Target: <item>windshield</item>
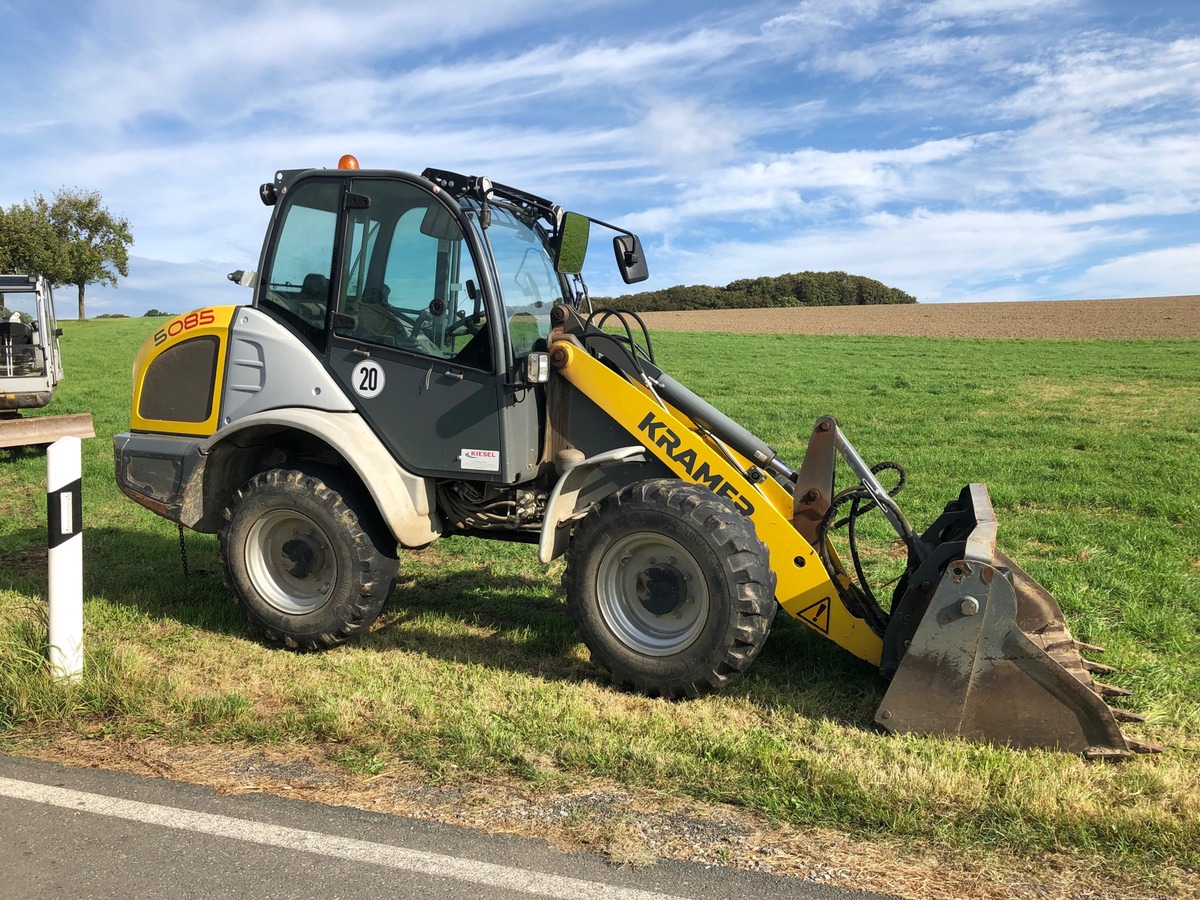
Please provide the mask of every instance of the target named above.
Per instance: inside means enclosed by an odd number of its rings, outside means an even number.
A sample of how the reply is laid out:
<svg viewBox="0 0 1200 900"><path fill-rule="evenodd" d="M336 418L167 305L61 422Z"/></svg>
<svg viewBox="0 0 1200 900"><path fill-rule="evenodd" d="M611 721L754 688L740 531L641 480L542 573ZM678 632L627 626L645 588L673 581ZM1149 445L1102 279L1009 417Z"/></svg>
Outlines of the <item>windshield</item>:
<svg viewBox="0 0 1200 900"><path fill-rule="evenodd" d="M0 377L17 377L44 376L46 372L46 359L42 341L36 336L39 330L37 294L33 290L11 291L0 294Z"/></svg>
<svg viewBox="0 0 1200 900"><path fill-rule="evenodd" d="M525 224L506 208L493 203L490 207L491 218L490 225L483 233L494 262L496 275L505 307L505 312L515 357L521 357L534 349L535 341L547 337L550 327L550 313L554 304L563 301L562 287L551 258L538 231L533 227Z"/></svg>
<svg viewBox="0 0 1200 900"><path fill-rule="evenodd" d="M0 317L4 322L21 323L36 327L38 322L37 294L32 290L16 292L11 290L7 293L0 293Z"/></svg>

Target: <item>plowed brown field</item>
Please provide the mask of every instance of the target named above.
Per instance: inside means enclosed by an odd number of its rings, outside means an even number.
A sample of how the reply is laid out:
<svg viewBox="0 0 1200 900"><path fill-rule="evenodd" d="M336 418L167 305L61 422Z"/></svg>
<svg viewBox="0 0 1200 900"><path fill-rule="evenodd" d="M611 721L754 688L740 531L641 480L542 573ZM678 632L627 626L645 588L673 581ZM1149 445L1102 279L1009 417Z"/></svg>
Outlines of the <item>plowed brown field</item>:
<svg viewBox="0 0 1200 900"><path fill-rule="evenodd" d="M657 312L642 314L651 330L757 333L831 334L1007 338L1109 339L1200 338L1200 295L1107 300L924 304Z"/></svg>

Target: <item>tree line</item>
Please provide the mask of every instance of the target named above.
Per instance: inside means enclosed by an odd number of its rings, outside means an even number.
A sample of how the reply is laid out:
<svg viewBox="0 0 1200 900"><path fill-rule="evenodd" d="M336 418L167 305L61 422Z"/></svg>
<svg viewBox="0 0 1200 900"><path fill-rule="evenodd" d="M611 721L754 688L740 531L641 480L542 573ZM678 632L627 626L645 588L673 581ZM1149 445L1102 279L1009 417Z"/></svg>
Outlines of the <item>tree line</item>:
<svg viewBox="0 0 1200 900"><path fill-rule="evenodd" d="M97 191L63 188L50 200L36 194L33 199L0 210L0 272L43 275L53 286L74 285L77 289L79 320L85 319L85 286L89 284L116 285L118 276L128 276L128 249L134 241L128 219L110 214Z"/></svg>
<svg viewBox="0 0 1200 900"><path fill-rule="evenodd" d="M915 296L870 278L838 271L830 272L805 272L736 280L723 287L704 285L676 286L664 289L624 295L615 298L601 297L592 298L593 306L627 309L638 312L716 309L850 305L917 303Z"/></svg>

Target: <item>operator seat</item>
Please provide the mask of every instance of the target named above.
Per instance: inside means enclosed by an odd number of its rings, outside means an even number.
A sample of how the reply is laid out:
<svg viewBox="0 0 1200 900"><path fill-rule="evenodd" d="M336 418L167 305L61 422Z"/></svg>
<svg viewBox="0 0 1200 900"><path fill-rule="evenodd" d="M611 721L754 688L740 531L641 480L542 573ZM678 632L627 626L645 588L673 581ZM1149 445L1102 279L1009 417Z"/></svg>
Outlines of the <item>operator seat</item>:
<svg viewBox="0 0 1200 900"><path fill-rule="evenodd" d="M299 294L298 299L304 303L318 302L323 306L327 303L329 290L329 281L328 277L319 273L309 273L304 277Z"/></svg>
<svg viewBox="0 0 1200 900"><path fill-rule="evenodd" d="M17 375L34 374L37 362L33 346L33 328L22 321L0 321L0 366L14 367Z"/></svg>

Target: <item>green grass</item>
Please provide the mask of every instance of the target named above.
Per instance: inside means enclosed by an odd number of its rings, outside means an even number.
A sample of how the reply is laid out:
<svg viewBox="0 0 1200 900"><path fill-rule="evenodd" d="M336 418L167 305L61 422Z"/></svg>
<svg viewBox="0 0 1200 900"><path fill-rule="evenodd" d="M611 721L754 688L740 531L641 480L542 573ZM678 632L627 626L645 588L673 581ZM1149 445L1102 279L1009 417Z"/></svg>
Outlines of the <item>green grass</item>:
<svg viewBox="0 0 1200 900"><path fill-rule="evenodd" d="M1076 638L1105 646L1119 674L1106 679L1136 690L1126 705L1148 716L1129 732L1165 746L1166 753L1117 766L1088 764L1072 756L879 735L869 725L884 688L874 671L782 616L760 658L723 696L674 705L615 692L589 662L562 607L559 564L546 571L531 548L455 537L403 557L400 581L376 628L355 644L318 656L267 650L247 629L219 578L183 579L174 527L120 496L113 482L111 434L126 428L132 356L153 325L140 319L63 324L67 377L47 414L92 412L98 438L84 442L86 669L79 685L56 684L45 675L44 454L0 449L0 750L50 734L154 736L178 743L329 744L345 770L368 778L392 766L422 769L431 778L509 777L537 791L557 791L597 778L677 796L730 803L780 822L975 854L1064 852L1088 858L1095 870L1169 888L1172 866L1200 867L1200 419L1200 342L1069 342L655 334L660 365L799 464L815 418L831 412L867 460L895 459L910 472L900 506L922 528L969 481L987 481L1000 521L1000 545L1059 599ZM213 537L188 535L192 567L217 565Z"/></svg>

